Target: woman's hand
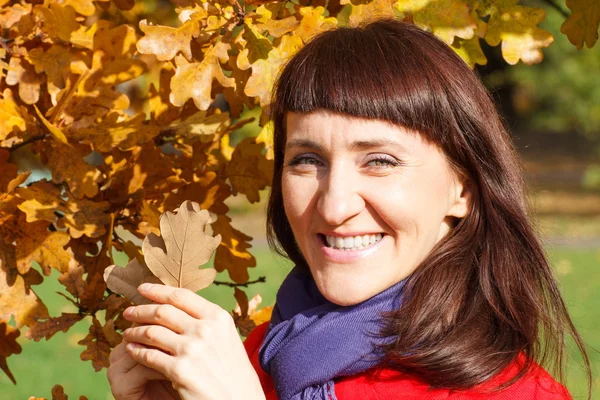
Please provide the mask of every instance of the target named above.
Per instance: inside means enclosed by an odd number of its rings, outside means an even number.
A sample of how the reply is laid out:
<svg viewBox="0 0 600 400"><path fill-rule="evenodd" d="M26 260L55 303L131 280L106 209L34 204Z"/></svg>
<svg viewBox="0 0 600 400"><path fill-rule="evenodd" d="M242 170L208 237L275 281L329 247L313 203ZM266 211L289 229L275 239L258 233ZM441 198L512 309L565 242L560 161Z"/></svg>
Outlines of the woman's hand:
<svg viewBox="0 0 600 400"><path fill-rule="evenodd" d="M124 316L127 320L144 325L131 327L124 332L124 340L129 343L124 347L131 360L155 371L154 380L166 377L184 400L264 399L264 395L257 376L251 364L240 339L230 314L218 306L188 290L175 288L163 285L143 284L138 289L141 294L158 304L142 305L125 309Z"/></svg>
<svg viewBox="0 0 600 400"><path fill-rule="evenodd" d="M110 355L110 365L108 369L107 375L111 388L112 393L116 400L179 400L180 396L173 388L170 381L162 374L137 362L130 356L126 350L127 341L123 340L120 344L113 349Z"/></svg>

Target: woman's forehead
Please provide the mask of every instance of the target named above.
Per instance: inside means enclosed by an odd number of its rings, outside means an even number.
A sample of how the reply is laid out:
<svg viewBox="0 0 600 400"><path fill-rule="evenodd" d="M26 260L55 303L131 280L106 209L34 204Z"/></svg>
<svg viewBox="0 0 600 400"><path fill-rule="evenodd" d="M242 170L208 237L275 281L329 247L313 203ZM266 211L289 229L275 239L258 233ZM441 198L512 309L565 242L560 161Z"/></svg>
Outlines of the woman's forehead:
<svg viewBox="0 0 600 400"><path fill-rule="evenodd" d="M424 135L396 124L384 120L359 118L348 115L335 113L324 110L309 113L301 113L287 112L286 117L286 148L297 147L337 147L342 146L351 150L362 150L372 148L395 148L395 150L407 151L414 150L420 147L428 147L434 145L427 141Z"/></svg>

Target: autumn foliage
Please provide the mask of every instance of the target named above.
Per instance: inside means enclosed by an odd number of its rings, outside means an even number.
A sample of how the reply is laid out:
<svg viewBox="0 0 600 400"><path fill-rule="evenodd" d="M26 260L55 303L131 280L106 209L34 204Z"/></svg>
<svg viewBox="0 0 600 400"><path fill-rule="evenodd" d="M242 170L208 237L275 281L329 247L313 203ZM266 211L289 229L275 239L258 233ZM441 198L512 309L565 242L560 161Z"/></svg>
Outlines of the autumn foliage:
<svg viewBox="0 0 600 400"><path fill-rule="evenodd" d="M17 338L22 334L33 340L47 339L85 319L91 322L88 335L82 341L81 360L89 360L98 371L107 366L110 349L119 343L127 323L120 314L129 301L107 289L102 275L117 251L126 253L130 259L142 259L141 244L146 236L159 233L159 216L191 199L213 214L212 231L221 237L213 265L218 272L225 272L233 285L246 283L256 262L249 250L251 238L233 227L225 200L231 196L245 196L250 203L260 201L260 191L269 186L272 172L272 126L269 122L270 93L281 65L316 33L339 26L353 26L376 17L400 18L430 30L454 49L470 66L487 63L480 42L500 47L508 64L540 62L543 48L552 44L553 36L537 26L545 18L544 10L520 5L518 0L327 0L266 1L262 0L173 0L173 4L160 1L107 0L19 1L0 0L0 227L0 368L14 381L6 358L21 351ZM566 0L571 13L561 29L578 48L594 46L598 38L600 3L595 0ZM36 289L53 270L59 271L64 298L76 306L78 312L51 316ZM231 133L248 123L244 110L261 107L260 134L230 145ZM244 333L252 328L256 305L236 286L235 295L240 305L234 317ZM23 154L33 155L52 177L33 182L28 171L16 167ZM118 232L129 232L133 240L126 240Z"/></svg>

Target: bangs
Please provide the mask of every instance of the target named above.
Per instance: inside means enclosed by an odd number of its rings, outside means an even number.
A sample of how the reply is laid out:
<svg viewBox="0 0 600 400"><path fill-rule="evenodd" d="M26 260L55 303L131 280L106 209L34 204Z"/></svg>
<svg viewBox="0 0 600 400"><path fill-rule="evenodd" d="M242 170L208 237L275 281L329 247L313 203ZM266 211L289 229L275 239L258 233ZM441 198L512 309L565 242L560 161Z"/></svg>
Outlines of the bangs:
<svg viewBox="0 0 600 400"><path fill-rule="evenodd" d="M297 53L282 71L276 91L273 111L276 119L288 112L309 113L320 109L361 118L385 120L422 133L430 140L439 143L444 140L444 120L452 114L444 90L444 76L436 69L436 60L430 58L436 47L446 45L412 25L405 24L404 30L414 31L409 35L398 29L398 21L380 21L374 30L370 24L360 29L341 28L321 34ZM424 38L430 48L425 53L422 49ZM421 36L418 44L414 39L415 34ZM448 53L446 49L439 52L440 56Z"/></svg>

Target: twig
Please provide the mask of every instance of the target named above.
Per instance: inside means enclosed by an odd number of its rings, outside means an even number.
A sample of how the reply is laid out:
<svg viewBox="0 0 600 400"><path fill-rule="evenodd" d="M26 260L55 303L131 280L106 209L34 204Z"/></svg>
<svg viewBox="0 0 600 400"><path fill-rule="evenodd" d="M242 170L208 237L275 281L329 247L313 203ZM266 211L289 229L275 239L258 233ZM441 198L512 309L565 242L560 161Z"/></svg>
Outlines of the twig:
<svg viewBox="0 0 600 400"><path fill-rule="evenodd" d="M247 287L250 285L258 283L265 283L267 278L263 276L253 281L250 281L246 283L235 283L218 281L214 281L213 284L217 285L221 285L231 287Z"/></svg>
<svg viewBox="0 0 600 400"><path fill-rule="evenodd" d="M571 15L566 11L554 0L544 0L545 4L546 3L560 13L563 17L567 18Z"/></svg>
<svg viewBox="0 0 600 400"><path fill-rule="evenodd" d="M17 150L17 149L37 141L42 140L48 136L47 134L44 134L40 135L34 136L20 143L14 145L7 149L11 152Z"/></svg>

